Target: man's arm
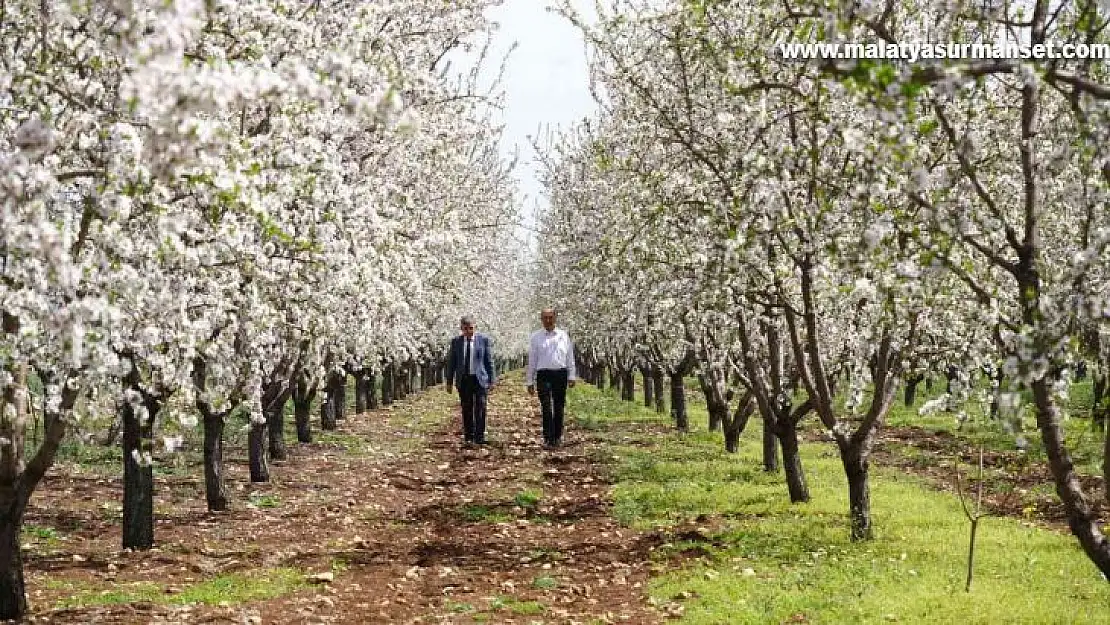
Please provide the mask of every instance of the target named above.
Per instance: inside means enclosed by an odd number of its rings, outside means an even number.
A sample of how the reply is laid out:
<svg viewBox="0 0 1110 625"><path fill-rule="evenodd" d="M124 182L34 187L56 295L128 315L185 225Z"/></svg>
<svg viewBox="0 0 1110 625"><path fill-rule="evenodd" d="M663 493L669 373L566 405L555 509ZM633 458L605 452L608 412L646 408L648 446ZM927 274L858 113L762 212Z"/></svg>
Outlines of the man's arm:
<svg viewBox="0 0 1110 625"><path fill-rule="evenodd" d="M448 349L447 362L445 377L447 387L449 388L453 385L455 370L455 349L456 339L452 339Z"/></svg>
<svg viewBox="0 0 1110 625"><path fill-rule="evenodd" d="M568 379L571 383L577 379L576 370L576 361L573 342L571 340L568 333L566 336L568 348Z"/></svg>
<svg viewBox="0 0 1110 625"><path fill-rule="evenodd" d="M496 381L496 370L493 361L492 342L487 336L485 340L486 348L484 352L484 365L487 371L491 387Z"/></svg>
<svg viewBox="0 0 1110 625"><path fill-rule="evenodd" d="M536 352L533 338L529 337L528 358L526 372L526 386L531 387L535 386L536 368Z"/></svg>

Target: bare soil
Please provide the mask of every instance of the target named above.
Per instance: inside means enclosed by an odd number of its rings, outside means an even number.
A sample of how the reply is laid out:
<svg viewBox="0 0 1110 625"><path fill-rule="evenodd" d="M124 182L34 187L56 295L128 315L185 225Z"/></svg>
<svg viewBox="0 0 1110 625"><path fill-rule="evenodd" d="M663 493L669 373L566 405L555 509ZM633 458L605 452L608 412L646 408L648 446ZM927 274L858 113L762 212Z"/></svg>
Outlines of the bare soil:
<svg viewBox="0 0 1110 625"><path fill-rule="evenodd" d="M235 500L229 513L206 512L200 467L189 467L178 476L159 478L156 496L156 549L144 552L120 552L121 479L74 465L56 466L33 499L26 523L55 531L58 539L29 545L25 555L32 623L102 623L657 623L665 618L648 604L644 586L650 571L650 551L664 539L626 529L612 518L601 442L586 432L570 430L562 450L542 451L537 407L518 385L506 384L490 393L488 447L468 450L461 445L457 399L436 388L385 409L347 417L327 443L298 444L289 440L290 460L271 464L272 483L249 484L245 457L228 458L228 481ZM167 599L195 583L229 573L250 573L294 567L312 582L290 593L271 599L235 605L171 606L160 601L63 609L51 609L78 593L126 590L132 582L152 581L166 586Z"/></svg>

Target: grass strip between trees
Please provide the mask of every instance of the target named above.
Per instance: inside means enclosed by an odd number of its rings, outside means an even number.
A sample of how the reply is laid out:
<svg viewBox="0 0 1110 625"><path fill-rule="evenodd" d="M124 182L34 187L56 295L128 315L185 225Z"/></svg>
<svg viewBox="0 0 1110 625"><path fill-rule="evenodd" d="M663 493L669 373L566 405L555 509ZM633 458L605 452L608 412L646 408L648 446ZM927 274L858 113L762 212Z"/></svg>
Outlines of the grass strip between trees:
<svg viewBox="0 0 1110 625"><path fill-rule="evenodd" d="M577 426L597 430L609 444L615 472L615 515L633 528L675 528L675 539L656 551L662 565L649 588L652 602L662 605L677 603L682 623L886 623L1105 623L1110 605L1110 588L1070 535L1042 529L1014 518L984 518L977 538L974 585L970 593L964 592L969 525L955 496L931 488L919 477L879 466L872 467L876 540L855 544L848 540L847 484L833 444L803 443L802 455L813 497L809 504L790 505L782 475L762 472L759 421L753 418L735 456L724 452L719 433L706 432L704 407L690 403L692 433L684 435L671 430L667 417L582 384L568 401Z"/></svg>

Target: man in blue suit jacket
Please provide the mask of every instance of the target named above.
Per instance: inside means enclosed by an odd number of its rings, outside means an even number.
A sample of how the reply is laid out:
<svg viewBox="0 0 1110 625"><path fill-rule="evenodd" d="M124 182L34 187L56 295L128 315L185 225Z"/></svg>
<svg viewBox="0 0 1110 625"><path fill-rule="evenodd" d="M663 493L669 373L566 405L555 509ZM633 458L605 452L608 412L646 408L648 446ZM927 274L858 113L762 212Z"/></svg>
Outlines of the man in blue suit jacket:
<svg viewBox="0 0 1110 625"><path fill-rule="evenodd" d="M485 445L486 406L488 391L496 380L491 343L485 335L475 333L475 325L472 317L464 316L460 322L461 335L452 340L447 360L446 382L449 393L453 384L457 387L461 402L465 443L472 444Z"/></svg>

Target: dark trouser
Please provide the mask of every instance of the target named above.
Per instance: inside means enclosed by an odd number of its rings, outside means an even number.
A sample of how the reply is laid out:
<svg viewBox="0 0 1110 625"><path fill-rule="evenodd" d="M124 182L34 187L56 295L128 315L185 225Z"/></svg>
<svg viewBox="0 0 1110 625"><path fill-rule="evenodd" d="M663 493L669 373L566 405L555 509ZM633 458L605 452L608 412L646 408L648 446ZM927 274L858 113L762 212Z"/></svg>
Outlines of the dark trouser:
<svg viewBox="0 0 1110 625"><path fill-rule="evenodd" d="M543 421L543 432L545 443L553 445L560 443L563 433L565 399L568 383L568 371L564 369L553 370L545 369L536 372L537 391L541 406Z"/></svg>
<svg viewBox="0 0 1110 625"><path fill-rule="evenodd" d="M462 407L462 416L465 441L470 442L485 443L486 410L487 390L478 383L477 376L464 374L458 386L458 390Z"/></svg>

